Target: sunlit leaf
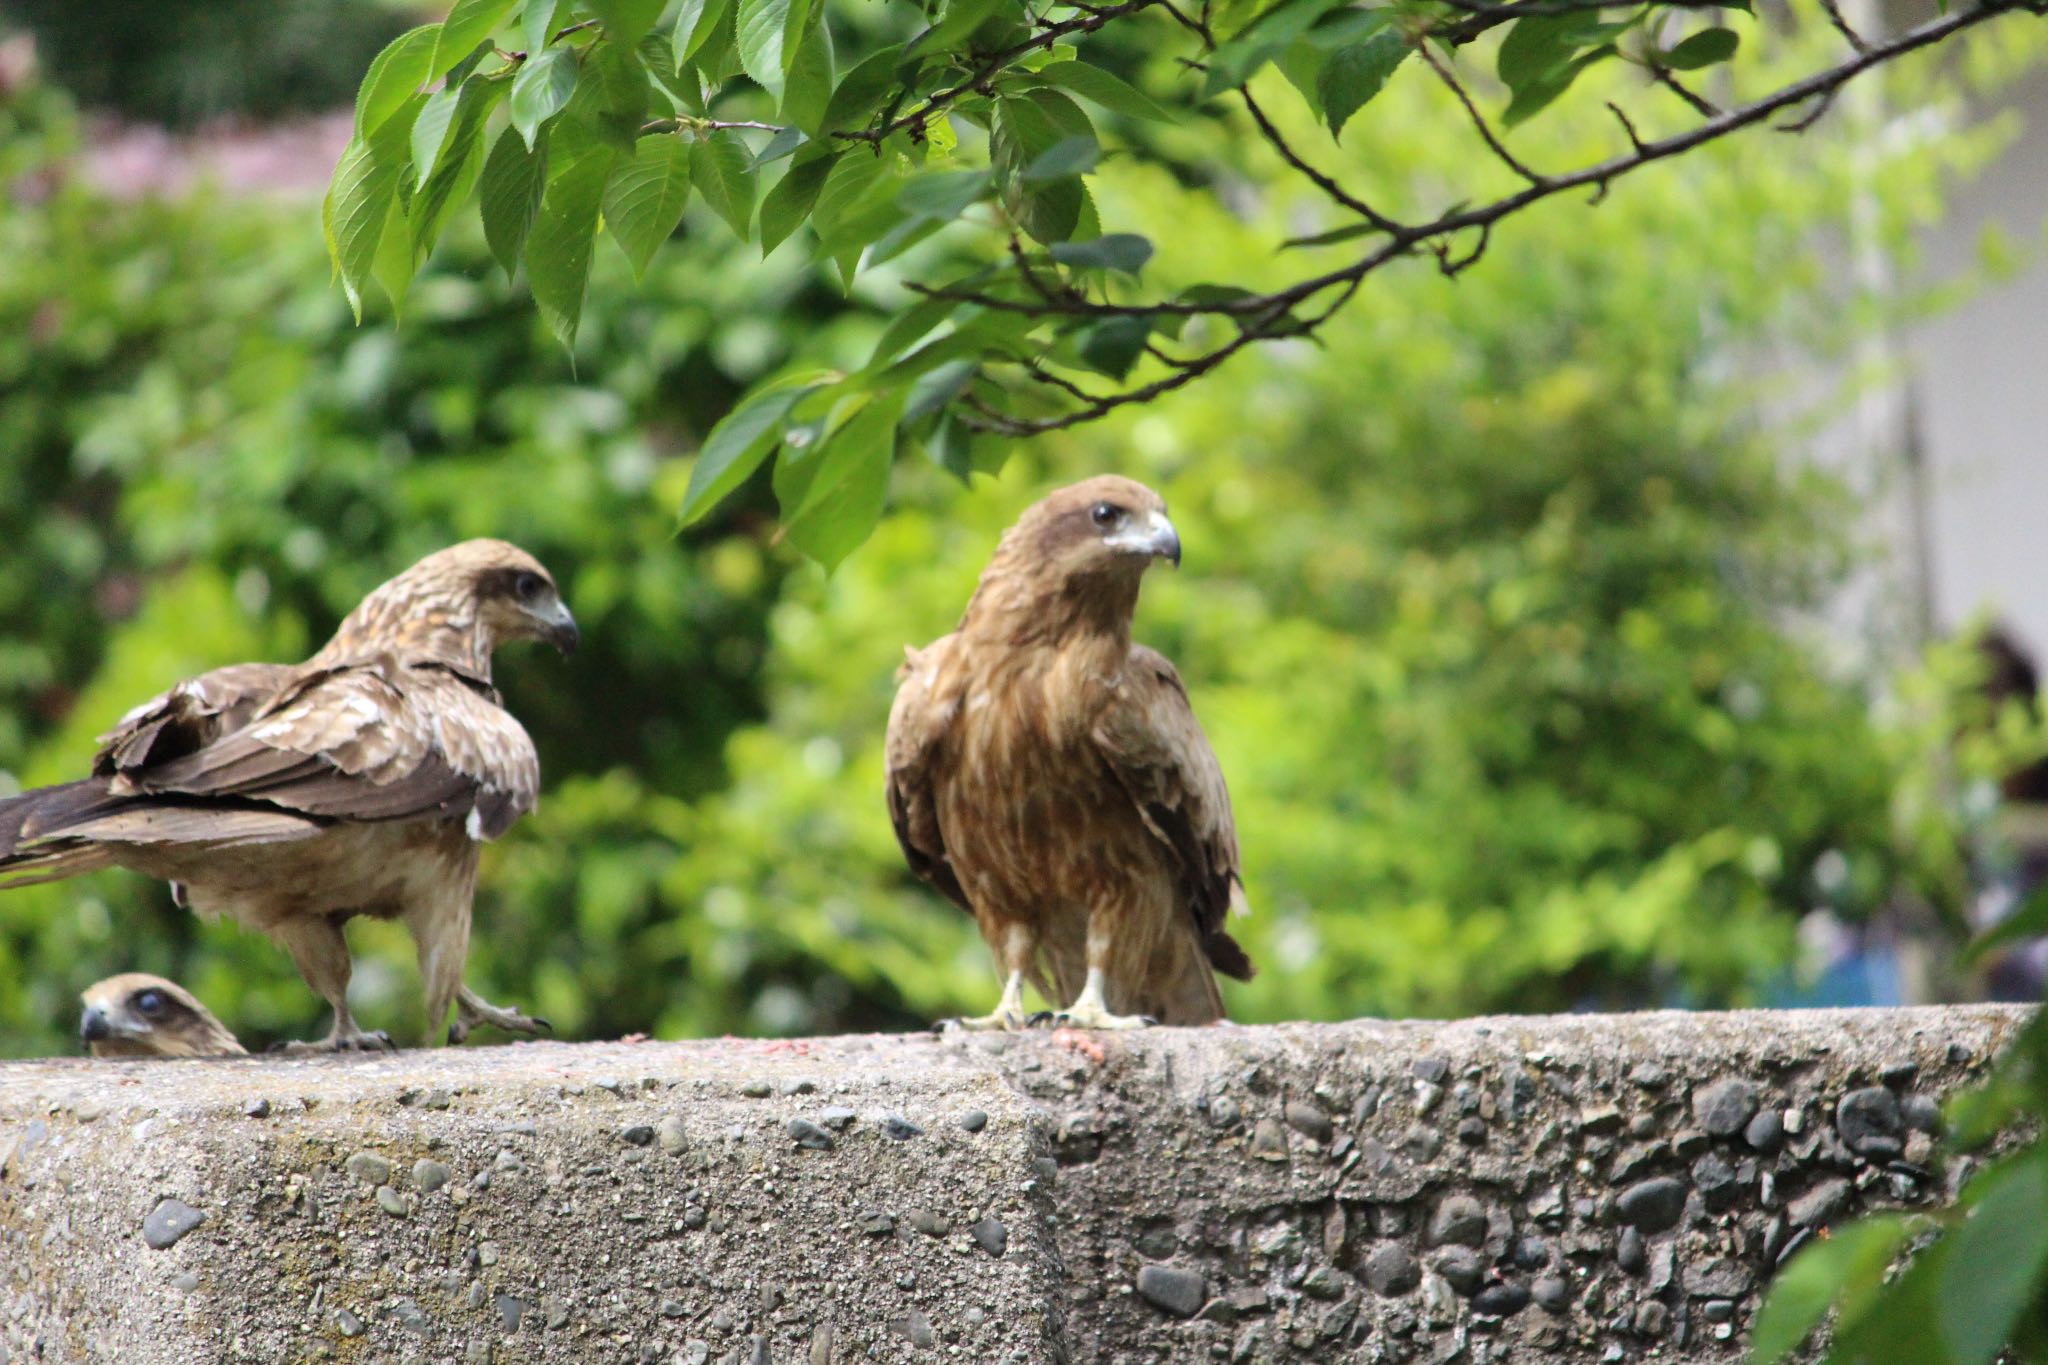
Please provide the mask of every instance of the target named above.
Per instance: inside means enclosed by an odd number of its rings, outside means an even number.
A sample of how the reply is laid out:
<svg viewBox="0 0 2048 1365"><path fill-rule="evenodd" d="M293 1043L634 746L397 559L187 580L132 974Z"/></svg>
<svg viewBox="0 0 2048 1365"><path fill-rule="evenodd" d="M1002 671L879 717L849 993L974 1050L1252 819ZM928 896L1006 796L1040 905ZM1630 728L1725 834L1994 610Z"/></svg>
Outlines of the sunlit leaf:
<svg viewBox="0 0 2048 1365"><path fill-rule="evenodd" d="M787 238L809 217L839 153L825 153L795 162L782 178L762 199L759 216L759 235L764 256Z"/></svg>
<svg viewBox="0 0 2048 1365"><path fill-rule="evenodd" d="M539 205L545 182L548 151L545 141L536 149L529 149L515 130L508 128L500 132L484 164L478 188L481 216L488 246L509 277L516 270Z"/></svg>
<svg viewBox="0 0 2048 1365"><path fill-rule="evenodd" d="M1879 1281L1909 1232L1904 1217L1884 1216L1865 1219L1834 1229L1830 1237L1811 1242L1788 1261L1770 1285L1752 1331L1750 1365L1773 1365L1801 1345L1843 1296Z"/></svg>
<svg viewBox="0 0 2048 1365"><path fill-rule="evenodd" d="M1334 51L1325 59L1317 79L1318 97L1333 137L1339 136L1352 115L1378 94L1390 76L1408 56L1411 49L1401 34L1384 30L1363 41Z"/></svg>
<svg viewBox="0 0 2048 1365"><path fill-rule="evenodd" d="M1948 1235L1952 1245L1938 1296L1940 1327L1947 1346L1962 1365L1986 1365L2008 1344L2022 1313L2043 1296L2043 1271L2048 1268L2048 1151L2036 1149L2011 1158L1980 1176L1968 1216Z"/></svg>
<svg viewBox="0 0 2048 1365"><path fill-rule="evenodd" d="M529 282L543 319L564 346L572 345L581 316L598 216L611 170L619 159L609 148L591 150L550 174L526 246L525 259Z"/></svg>
<svg viewBox="0 0 2048 1365"><path fill-rule="evenodd" d="M441 27L425 79L438 78L446 73L490 36L510 11L515 0L457 0Z"/></svg>
<svg viewBox="0 0 2048 1365"><path fill-rule="evenodd" d="M743 240L747 235L753 211L754 180L748 169L751 158L744 142L733 131L721 129L713 132L701 142L691 158L690 171L693 183L706 202Z"/></svg>
<svg viewBox="0 0 2048 1365"><path fill-rule="evenodd" d="M413 29L392 40L373 60L357 93L355 130L357 138L367 138L376 132L427 80L441 26L434 23Z"/></svg>
<svg viewBox="0 0 2048 1365"><path fill-rule="evenodd" d="M1144 236L1131 233L1110 233L1087 241L1059 243L1050 248L1052 257L1063 264L1080 268L1113 269L1136 277L1154 253L1153 244Z"/></svg>
<svg viewBox="0 0 2048 1365"><path fill-rule="evenodd" d="M1059 88L1115 113L1158 122L1177 122L1178 117L1114 74L1084 59L1053 63L1035 73L1032 79L1038 83Z"/></svg>
<svg viewBox="0 0 2048 1365"><path fill-rule="evenodd" d="M525 61L514 79L510 99L511 122L530 149L534 146L538 129L567 105L575 92L580 70L575 52L567 47L553 47Z"/></svg>
<svg viewBox="0 0 2048 1365"><path fill-rule="evenodd" d="M827 376L814 370L785 375L751 392L709 432L694 464L679 516L685 527L698 521L749 477L778 443L781 422L795 404L822 384Z"/></svg>
<svg viewBox="0 0 2048 1365"><path fill-rule="evenodd" d="M1684 39L1663 56L1664 64L1675 70L1689 71L1724 62L1731 58L1739 48L1740 38L1736 31L1722 26L1697 32Z"/></svg>
<svg viewBox="0 0 2048 1365"><path fill-rule="evenodd" d="M607 39L619 48L633 48L652 28L665 6L665 0L582 0L603 24Z"/></svg>

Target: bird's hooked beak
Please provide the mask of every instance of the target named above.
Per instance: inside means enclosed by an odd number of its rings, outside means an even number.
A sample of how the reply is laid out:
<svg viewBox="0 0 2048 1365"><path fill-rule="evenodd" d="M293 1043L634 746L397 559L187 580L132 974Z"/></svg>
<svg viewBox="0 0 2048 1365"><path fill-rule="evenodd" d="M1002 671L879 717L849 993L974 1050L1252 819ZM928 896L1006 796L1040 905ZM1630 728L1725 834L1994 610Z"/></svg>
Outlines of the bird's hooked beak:
<svg viewBox="0 0 2048 1365"><path fill-rule="evenodd" d="M1154 510L1146 513L1142 519L1135 518L1123 529L1105 542L1116 549L1167 559L1178 569L1181 562L1181 543L1175 528L1163 511Z"/></svg>
<svg viewBox="0 0 2048 1365"><path fill-rule="evenodd" d="M95 1005L87 1007L82 1013L79 1026L79 1038L85 1043L104 1041L112 1037L114 1032L111 1021L103 1008Z"/></svg>
<svg viewBox="0 0 2048 1365"><path fill-rule="evenodd" d="M557 598L553 603L532 613L541 624L541 638L554 647L565 657L575 654L581 639L580 628L566 605Z"/></svg>

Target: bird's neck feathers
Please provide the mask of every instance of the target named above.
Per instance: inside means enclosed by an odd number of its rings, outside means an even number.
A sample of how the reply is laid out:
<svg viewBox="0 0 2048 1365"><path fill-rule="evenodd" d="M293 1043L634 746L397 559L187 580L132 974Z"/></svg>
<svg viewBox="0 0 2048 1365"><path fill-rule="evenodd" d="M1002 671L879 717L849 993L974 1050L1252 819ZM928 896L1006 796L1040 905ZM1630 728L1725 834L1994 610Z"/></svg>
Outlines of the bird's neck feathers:
<svg viewBox="0 0 2048 1365"><path fill-rule="evenodd" d="M960 623L959 632L973 640L1019 648L1098 648L1120 660L1130 649L1131 628L1141 585L1143 566L1118 565L1106 572L1058 574L1021 562L1006 541L984 573Z"/></svg>
<svg viewBox="0 0 2048 1365"><path fill-rule="evenodd" d="M380 655L406 662L427 661L441 663L488 686L492 682L491 661L496 639L482 619L472 592L437 592L424 585L408 583L402 576L371 593L340 625L331 639L309 663L318 666L334 666Z"/></svg>

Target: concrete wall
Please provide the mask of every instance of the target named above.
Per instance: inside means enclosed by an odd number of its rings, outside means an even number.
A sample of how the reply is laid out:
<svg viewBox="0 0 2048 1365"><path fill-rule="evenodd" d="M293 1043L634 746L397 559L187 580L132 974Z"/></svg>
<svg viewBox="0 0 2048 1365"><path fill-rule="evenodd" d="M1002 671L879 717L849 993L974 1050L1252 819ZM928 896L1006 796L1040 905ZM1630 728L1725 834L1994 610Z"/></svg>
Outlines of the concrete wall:
<svg viewBox="0 0 2048 1365"><path fill-rule="evenodd" d="M1821 1227L1869 1206L1943 1201L1966 1172L1931 1161L1936 1099L1980 1072L2023 1016L2013 1009L1535 1018L1080 1034L519 1046L358 1058L121 1064L57 1061L0 1065L0 1360L830 1362L1733 1361L1771 1266Z"/></svg>

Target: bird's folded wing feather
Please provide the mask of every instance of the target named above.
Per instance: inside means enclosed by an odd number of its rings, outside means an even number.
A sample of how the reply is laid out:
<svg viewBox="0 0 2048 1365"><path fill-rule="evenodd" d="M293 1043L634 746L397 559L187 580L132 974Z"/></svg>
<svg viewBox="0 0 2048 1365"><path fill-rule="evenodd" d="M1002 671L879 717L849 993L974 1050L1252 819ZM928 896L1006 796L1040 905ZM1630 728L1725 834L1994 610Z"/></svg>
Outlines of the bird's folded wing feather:
<svg viewBox="0 0 2048 1365"><path fill-rule="evenodd" d="M239 724L192 751L141 766L117 767L112 786L117 793L250 801L323 820L385 820L469 816L472 836L492 839L535 802L539 766L530 740L515 719L465 681L443 669L408 667L386 658L333 669L299 670Z"/></svg>
<svg viewBox="0 0 2048 1365"><path fill-rule="evenodd" d="M1134 645L1117 695L1099 718L1094 733L1095 743L1149 827L1176 855L1197 923L1204 936L1222 932L1228 912L1244 910L1238 843L1226 784L1218 761L1195 716L1184 685L1170 662L1152 649Z"/></svg>
<svg viewBox="0 0 2048 1365"><path fill-rule="evenodd" d="M293 665L255 663L231 665L191 678L129 711L111 731L99 738L94 774L109 777L189 754L239 728L295 680L303 670Z"/></svg>
<svg viewBox="0 0 2048 1365"><path fill-rule="evenodd" d="M959 694L948 689L943 674L957 637L948 634L922 650L908 650L887 727L885 754L888 808L898 840L913 871L963 909L973 909L946 852L938 818L935 788L937 757L945 737L959 711Z"/></svg>

